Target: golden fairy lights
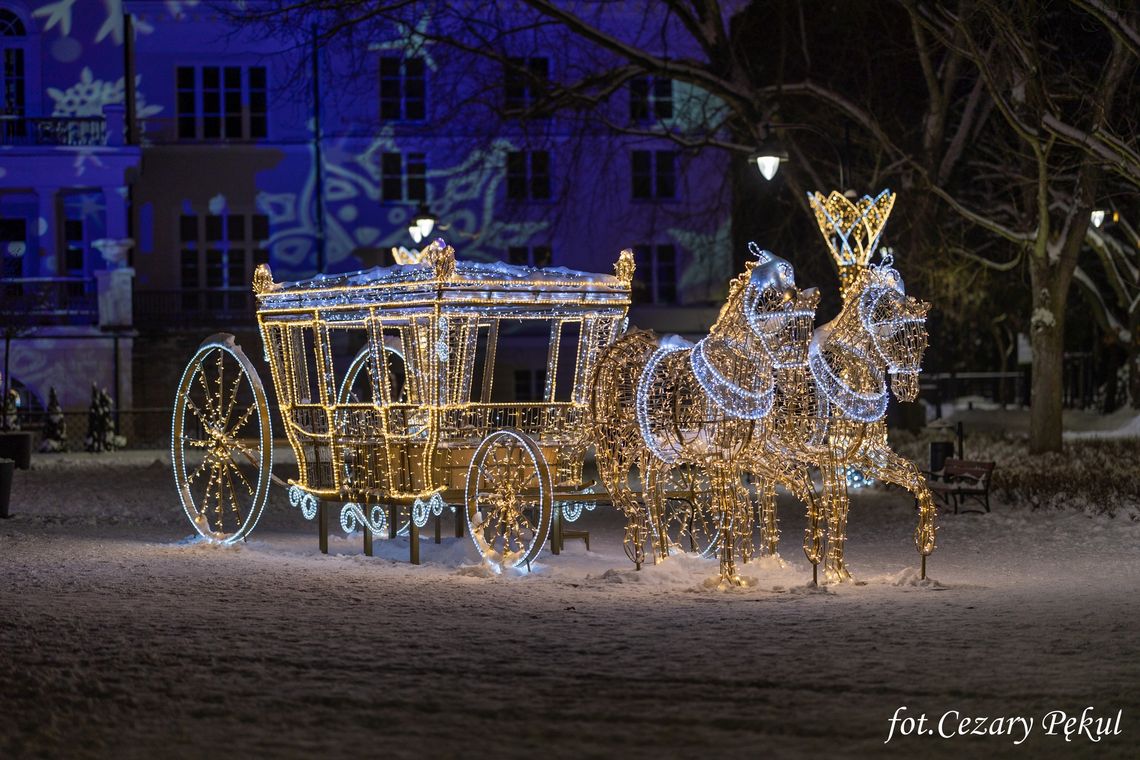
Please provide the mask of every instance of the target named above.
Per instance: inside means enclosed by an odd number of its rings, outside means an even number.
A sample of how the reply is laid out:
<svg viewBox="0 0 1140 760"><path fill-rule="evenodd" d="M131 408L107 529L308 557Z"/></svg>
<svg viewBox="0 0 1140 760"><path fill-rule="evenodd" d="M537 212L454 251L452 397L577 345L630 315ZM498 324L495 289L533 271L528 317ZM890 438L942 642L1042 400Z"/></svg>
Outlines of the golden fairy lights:
<svg viewBox="0 0 1140 760"><path fill-rule="evenodd" d="M589 383L600 352L624 330L633 268L632 252L622 252L613 275L457 261L452 248L439 240L424 248L419 263L277 284L264 264L254 275L259 325L286 436L296 456L300 474L291 484L290 499L308 518L321 517L323 538L330 502L340 503L342 528L363 524L369 537L409 530L413 562L418 560L418 528L454 505L463 505L456 517L484 558L497 568L531 564L562 515L575 516L605 496L590 491L581 474L589 442L584 429ZM505 403L494 399L496 358L511 333L540 334L546 338L545 382L538 401ZM187 492L188 511L201 516L210 537L228 541L236 535L234 520L215 519L204 504L220 501L215 488L207 494ZM176 403L184 411L196 402L181 391ZM238 505L238 513L262 508L257 505Z"/></svg>
<svg viewBox="0 0 1140 760"><path fill-rule="evenodd" d="M915 466L888 449L884 419L889 387L900 400L913 400L917 393L917 376L926 343L925 319L928 305L906 295L902 279L888 259L874 266L870 262L895 198L889 191L853 203L839 194L808 196L839 269L845 301L840 315L812 332L818 293L797 289L790 263L763 251L731 285L728 300L708 335L694 344L640 332L629 333L603 353L595 380L592 419L599 474L616 504L628 516L627 553L637 564L682 549L719 553L722 583L740 584L736 560L754 555L753 532L759 526L761 552L775 553L779 545L774 486L779 483L807 505L808 520L803 549L814 568L823 563L828 580L849 579L844 553L848 502L845 470L852 465L870 477L901 485L914 493L920 509L914 541L923 559L934 549L934 508L929 491ZM817 495L811 471L819 470L823 487ZM642 499L635 490L638 473L647 485Z"/></svg>
<svg viewBox="0 0 1140 760"><path fill-rule="evenodd" d="M826 197L819 192L809 193L808 197L821 233L830 251L839 271L842 295L846 296L853 283L854 276L869 264L894 204L896 195L889 190L884 190L874 198L867 196L853 202L841 193L833 191Z"/></svg>
<svg viewBox="0 0 1140 760"><path fill-rule="evenodd" d="M374 537L409 531L411 560L419 561L418 531L431 518L454 510L457 536L466 532L482 557L496 569L532 564L552 532L601 500L612 503L626 515L625 551L638 568L680 550L718 557L722 584L740 584L739 563L778 551L777 484L806 504L805 555L834 582L846 578L847 468L912 491L919 506L915 543L923 559L934 549L934 506L918 468L888 449L884 418L888 394L913 401L925 343L927 305L909 296L888 255L871 263L895 196L888 191L853 202L838 194L808 196L823 235L839 268L844 306L835 320L813 330L819 292L798 288L791 263L752 245L755 260L730 285L727 300L707 335L694 342L625 328L635 261L623 250L611 275L460 261L441 239L423 248L411 264L278 284L264 264L253 275L260 330L286 435L298 462L299 476L290 483L290 501L308 519L320 518L322 547L326 547L330 504L340 504L340 525L347 531L364 526L366 551ZM258 522L271 478L272 441L267 397L250 362L228 335L208 338L187 368L176 397L172 439L176 483L186 512L202 535L221 542L244 538ZM516 334L546 345L545 369L535 401L499 402L494 391L500 349ZM582 469L592 447L602 488L587 483Z"/></svg>

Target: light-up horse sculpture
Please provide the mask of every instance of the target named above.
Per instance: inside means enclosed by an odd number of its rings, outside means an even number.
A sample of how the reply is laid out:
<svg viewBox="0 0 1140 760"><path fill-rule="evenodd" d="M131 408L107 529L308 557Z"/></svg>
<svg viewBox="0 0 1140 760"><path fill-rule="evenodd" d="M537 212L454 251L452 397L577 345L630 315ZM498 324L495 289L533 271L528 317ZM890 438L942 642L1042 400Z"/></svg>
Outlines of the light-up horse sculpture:
<svg viewBox="0 0 1140 760"><path fill-rule="evenodd" d="M809 195L819 226L839 267L844 305L838 317L817 329L810 345L808 366L788 365L776 369L774 409L755 430L748 468L767 481L761 493L761 511L770 541L769 550L775 552L774 482L781 482L808 504L808 521L803 548L815 571L822 558L828 580L850 579L843 554L849 502L845 476L849 465L877 479L902 486L914 494L920 514L915 536L925 578L925 559L935 547L934 508L929 488L915 466L889 449L885 421L889 375L891 392L902 401L912 401L918 393L917 377L927 341L925 322L928 305L906 295L901 275L891 267L889 256L880 265L869 265L895 198L888 190L873 199L866 196L855 204L837 193ZM806 466L818 466L822 477L822 499L812 498ZM827 545L823 556L821 517L826 517Z"/></svg>
<svg viewBox="0 0 1140 760"><path fill-rule="evenodd" d="M651 516L657 526L653 552L659 558L669 550L661 519L660 492L653 484L669 468L687 465L707 477L710 510L717 533L721 581L737 583L735 527L748 522L749 499L741 478L741 460L748 454L755 425L769 414L776 396L776 371L783 366L805 366L818 293L796 289L791 264L756 248L759 260L731 282L728 299L707 336L695 344L677 339L658 340L652 333L636 331L620 338L600 357L593 384L592 424L599 475L615 503L627 516L626 552L639 568L644 561ZM644 507L631 480L634 468L640 473L649 510Z"/></svg>

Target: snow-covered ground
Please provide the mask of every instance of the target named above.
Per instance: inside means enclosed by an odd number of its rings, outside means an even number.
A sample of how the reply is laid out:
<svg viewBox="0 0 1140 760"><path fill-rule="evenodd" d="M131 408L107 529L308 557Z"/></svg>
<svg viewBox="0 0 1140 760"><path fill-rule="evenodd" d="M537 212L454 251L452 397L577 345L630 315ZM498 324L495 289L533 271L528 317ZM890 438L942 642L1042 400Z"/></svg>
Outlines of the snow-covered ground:
<svg viewBox="0 0 1140 760"><path fill-rule="evenodd" d="M592 552L574 540L558 558L545 553L532 574L496 577L481 571L466 539L424 537L421 567L406 564L407 539L378 542L375 558L361 556L361 537L334 533L329 557L317 552L316 532L276 489L260 526L246 545L225 548L193 540L173 489L166 452L37 456L32 472L16 472L11 520L0 522L0 757L380 756L385 757L737 757L935 755L1136 757L1140 739L1140 523L1061 511L1031 511L996 505L993 514L942 515L928 583L918 583L911 499L898 491L866 490L854 493L847 554L860 583L814 589L799 545L803 524L798 504L781 497L782 561L764 559L742 569L756 584L728 592L708 588L716 562L680 557L636 573L621 550L622 520L608 506L584 515L578 526L590 530ZM885 746L891 717L901 705L934 721L951 709L966 717L1026 716L1037 722L1027 742L1015 747L1017 736L895 737ZM1087 707L1112 718L1122 709L1121 733L1094 744L1084 737L1045 736L1040 720L1052 709L1077 715Z"/></svg>

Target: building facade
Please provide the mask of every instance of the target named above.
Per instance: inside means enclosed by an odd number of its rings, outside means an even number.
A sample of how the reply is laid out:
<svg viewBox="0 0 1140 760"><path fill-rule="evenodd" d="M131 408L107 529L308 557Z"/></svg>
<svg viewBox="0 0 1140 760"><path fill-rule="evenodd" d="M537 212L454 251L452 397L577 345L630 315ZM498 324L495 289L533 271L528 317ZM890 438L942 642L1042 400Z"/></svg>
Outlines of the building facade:
<svg viewBox="0 0 1140 760"><path fill-rule="evenodd" d="M635 323L667 331L699 332L711 321L730 268L724 157L708 152L689 155L657 132L684 130L686 119L707 117L709 99L673 81L636 76L590 121L533 112L536 88L574 77L583 51L562 32L537 33L512 49L506 65L431 42L434 20L427 12L414 23L374 29L349 49L321 40L319 18L275 31L238 25L214 4L139 0L0 0L5 132L0 141L0 235L7 293L51 287L86 305L51 329L90 333L90 345L112 336L119 353L119 405L163 406L174 385L155 363L181 364L186 350L215 326L253 330L252 271L267 262L281 281L390 263L393 246L414 246L407 229L418 210L427 207L460 257L608 272L622 247L635 247L638 263ZM35 360L45 349L26 334L14 342L12 377L42 399L49 384L62 389L71 358ZM126 283L132 319L98 314L99 292L120 293ZM519 366L515 394L525 397L538 381L527 367ZM63 405L74 407L87 388L70 389ZM123 309L120 301L104 296L104 312ZM46 337L49 324L39 323L33 333Z"/></svg>

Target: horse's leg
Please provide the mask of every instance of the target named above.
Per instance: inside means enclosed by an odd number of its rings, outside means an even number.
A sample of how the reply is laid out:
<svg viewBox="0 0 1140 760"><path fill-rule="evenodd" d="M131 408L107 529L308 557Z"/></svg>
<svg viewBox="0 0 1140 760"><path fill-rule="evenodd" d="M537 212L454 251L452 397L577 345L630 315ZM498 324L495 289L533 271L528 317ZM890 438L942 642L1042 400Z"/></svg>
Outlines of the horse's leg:
<svg viewBox="0 0 1140 760"><path fill-rule="evenodd" d="M720 562L720 582L731 585L739 585L741 581L737 573L735 554L735 539L733 521L736 499L731 475L728 467L718 463L709 468L712 490L712 506L720 527L720 540L718 551Z"/></svg>
<svg viewBox="0 0 1140 760"><path fill-rule="evenodd" d="M732 506L733 531L737 544L737 550L740 560L745 564L751 561L755 554L754 533L757 521L757 505L749 488L738 476L730 481L732 487L733 499ZM758 487L761 493L769 487L769 482L766 478Z"/></svg>
<svg viewBox="0 0 1140 760"><path fill-rule="evenodd" d="M599 477L606 488L613 506L623 513L627 521L624 542L624 547L628 557L634 562L636 569L640 570L646 559L645 542L648 525L646 521L646 509L631 487L629 479L635 462L631 450L636 451L637 446L613 446L608 450L600 446L597 450L596 459ZM644 477L646 456L641 455L642 471Z"/></svg>
<svg viewBox="0 0 1140 760"><path fill-rule="evenodd" d="M821 468L823 479L823 499L828 525L827 545L825 561L825 577L828 581L839 582L850 580L851 575L846 566L844 553L847 513L849 506L849 499L847 491L845 466L832 452L827 457Z"/></svg>
<svg viewBox="0 0 1140 760"><path fill-rule="evenodd" d="M794 496L806 506L807 518L803 543L803 549L806 557L813 566L813 583L818 583L818 567L823 557L823 511L821 507L821 500L816 494L810 475L810 469L804 466L789 479L788 484Z"/></svg>
<svg viewBox="0 0 1140 760"><path fill-rule="evenodd" d="M934 551L936 528L935 524L936 510L931 493L925 479L921 474L915 464L887 448L884 441L871 447L865 454L864 462L869 466L872 476L880 480L900 486L913 494L918 504L919 520L914 535L915 545L921 556L921 577L926 578L926 557Z"/></svg>
<svg viewBox="0 0 1140 760"><path fill-rule="evenodd" d="M765 478L760 485L758 496L760 502L759 519L761 530L761 540L767 556L774 556L778 553L779 533L776 509L776 499L775 480L771 478Z"/></svg>

